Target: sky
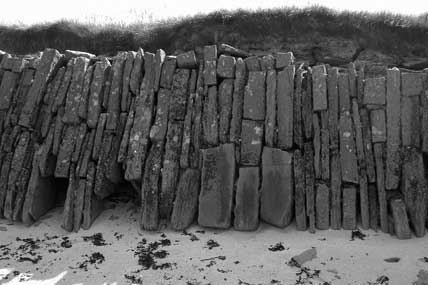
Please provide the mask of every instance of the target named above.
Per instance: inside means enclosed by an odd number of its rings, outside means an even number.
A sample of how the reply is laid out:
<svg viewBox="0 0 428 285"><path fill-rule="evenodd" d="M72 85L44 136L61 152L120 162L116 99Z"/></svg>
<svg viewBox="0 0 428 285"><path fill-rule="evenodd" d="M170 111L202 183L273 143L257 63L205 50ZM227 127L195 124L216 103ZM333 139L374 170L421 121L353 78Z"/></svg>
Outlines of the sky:
<svg viewBox="0 0 428 285"><path fill-rule="evenodd" d="M335 0L215 0L206 1L202 0L180 0L176 1L168 0L106 0L102 1L80 0L14 0L10 1L0 0L2 12L0 16L0 24L22 24L27 25L50 22L62 19L71 19L89 23L102 23L106 22L127 23L138 21L150 22L175 17L180 17L202 13L208 13L220 9L232 9L243 8L247 9L270 8L289 6L304 7L318 4L341 11L343 10L376 12L383 11L412 15L417 15L428 12L428 0L407 0L403 1L391 0L357 0L349 1L343 0L339 1ZM21 9L18 7L26 7Z"/></svg>

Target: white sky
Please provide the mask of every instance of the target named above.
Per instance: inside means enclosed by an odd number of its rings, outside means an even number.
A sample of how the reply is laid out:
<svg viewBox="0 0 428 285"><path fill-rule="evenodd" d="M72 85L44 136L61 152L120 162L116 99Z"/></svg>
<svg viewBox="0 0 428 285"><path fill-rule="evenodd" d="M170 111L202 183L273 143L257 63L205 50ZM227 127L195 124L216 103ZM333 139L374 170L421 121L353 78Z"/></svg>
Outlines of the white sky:
<svg viewBox="0 0 428 285"><path fill-rule="evenodd" d="M95 1L87 0L0 0L1 6L0 23L9 24L30 24L54 21L60 19L76 19L81 21L98 23L107 22L118 22L129 23L135 21L149 21L191 15L201 12L206 13L223 8L232 9L242 8L251 9L290 6L304 7L317 4L340 10L365 11L375 12L384 11L414 15L428 12L428 0L354 0L350 1L344 0L252 0L213 0L207 1L199 0L180 0L176 1L166 0L99 0Z"/></svg>

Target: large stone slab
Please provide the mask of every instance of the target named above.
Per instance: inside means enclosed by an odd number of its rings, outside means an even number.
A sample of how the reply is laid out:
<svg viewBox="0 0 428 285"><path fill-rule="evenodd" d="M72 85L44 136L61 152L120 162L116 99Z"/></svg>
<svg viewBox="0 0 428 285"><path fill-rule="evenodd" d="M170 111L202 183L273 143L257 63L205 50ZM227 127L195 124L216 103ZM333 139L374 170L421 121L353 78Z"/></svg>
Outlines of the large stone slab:
<svg viewBox="0 0 428 285"><path fill-rule="evenodd" d="M355 187L356 186L347 186L343 188L343 221L342 225L343 229L348 230L354 230L357 226L357 207L356 209L357 203L356 204L357 197L356 193L357 191Z"/></svg>
<svg viewBox="0 0 428 285"><path fill-rule="evenodd" d="M314 233L315 231L316 218L315 215L315 184L314 161L314 150L311 142L306 142L304 145L304 149L305 173L305 184L306 206L306 213L308 217L309 223L309 232Z"/></svg>
<svg viewBox="0 0 428 285"><path fill-rule="evenodd" d="M150 130L150 139L153 141L160 141L164 139L167 131L168 123L169 103L171 96L171 91L164 88L160 88L157 94L157 98L156 113L154 122Z"/></svg>
<svg viewBox="0 0 428 285"><path fill-rule="evenodd" d="M424 87L425 74L423 73L418 72L418 73L403 72L402 74L401 72L401 85L402 95L407 97L412 96L417 96L421 95L422 91L423 91Z"/></svg>
<svg viewBox="0 0 428 285"><path fill-rule="evenodd" d="M190 156L192 151L194 151L192 143L192 120L194 115L195 109L195 99L196 93L191 93L188 101L186 115L185 119L183 123L183 132L181 148L181 152L179 161L180 165L180 168L188 168L190 165Z"/></svg>
<svg viewBox="0 0 428 285"><path fill-rule="evenodd" d="M327 83L328 99L329 128L329 132L330 142L331 149L339 149L339 134L338 130L339 106L338 78L339 74L337 68L329 68L328 71Z"/></svg>
<svg viewBox="0 0 428 285"><path fill-rule="evenodd" d="M88 102L91 84L92 79L94 70L94 65L90 65L87 69L84 76L82 91L81 99L79 103L78 112L79 117L83 119L87 119L88 107Z"/></svg>
<svg viewBox="0 0 428 285"><path fill-rule="evenodd" d="M373 184L369 184L368 190L369 202L369 206L370 224L370 228L376 231L378 230L379 224L379 204L378 199L376 186Z"/></svg>
<svg viewBox="0 0 428 285"><path fill-rule="evenodd" d="M340 113L347 112L345 111L350 112L351 108L349 80L349 75L346 73L339 73L338 78L338 82L339 102L339 107Z"/></svg>
<svg viewBox="0 0 428 285"><path fill-rule="evenodd" d="M341 167L342 181L351 183L358 184L358 162L356 153L356 149L354 137L353 123L349 111L341 114L339 125L340 133L340 157Z"/></svg>
<svg viewBox="0 0 428 285"><path fill-rule="evenodd" d="M84 202L82 222L82 228L86 230L89 229L92 224L102 211L103 207L103 200L98 199L94 194L93 190L95 182L96 167L93 161L88 164L88 169L86 179L86 183L84 197Z"/></svg>
<svg viewBox="0 0 428 285"><path fill-rule="evenodd" d="M233 95L232 116L230 126L230 141L234 143L238 143L240 139L241 135L241 126L243 110L244 92L247 77L247 73L244 61L240 58L238 58L236 63L236 67L234 84Z"/></svg>
<svg viewBox="0 0 428 285"><path fill-rule="evenodd" d="M386 101L385 98L386 86L386 82L385 77L379 77L375 78L368 78L364 80L364 93L363 104L366 105L385 105Z"/></svg>
<svg viewBox="0 0 428 285"><path fill-rule="evenodd" d="M204 100L204 104L202 116L202 120L203 134L204 143L211 146L214 146L218 144L218 116L217 109L218 101L217 86L210 86L205 88L204 92L206 96Z"/></svg>
<svg viewBox="0 0 428 285"><path fill-rule="evenodd" d="M172 86L174 74L177 66L177 58L174 56L167 56L163 64L161 74L160 83L160 87L163 88L170 89Z"/></svg>
<svg viewBox="0 0 428 285"><path fill-rule="evenodd" d="M360 116L362 128L363 143L365 160L365 165L369 182L372 183L376 182L376 178L375 165L373 151L372 142L371 125L369 117L369 113L366 108L362 108L358 111L360 111Z"/></svg>
<svg viewBox="0 0 428 285"><path fill-rule="evenodd" d="M292 52L277 52L275 55L276 70L277 69L281 69L290 65L294 64L295 58Z"/></svg>
<svg viewBox="0 0 428 285"><path fill-rule="evenodd" d="M122 92L123 84L123 76L124 68L127 56L125 52L119 52L113 62L111 70L112 74L112 78L109 95L108 96L108 103L107 110L108 116L106 124L106 129L112 131L116 130L119 123L119 117L121 110L121 106L122 96L128 96Z"/></svg>
<svg viewBox="0 0 428 285"><path fill-rule="evenodd" d="M341 177L340 156L338 150L333 150L331 154L331 177L330 181L331 187L331 206L330 211L331 213L330 218L330 222L331 228L336 230L341 228L342 222L342 218L341 191Z"/></svg>
<svg viewBox="0 0 428 285"><path fill-rule="evenodd" d="M138 94L140 87L141 81L143 77L144 73L144 50L140 48L139 48L135 56L133 65L130 77L130 90L134 96Z"/></svg>
<svg viewBox="0 0 428 285"><path fill-rule="evenodd" d="M313 110L316 111L326 110L328 108L327 91L327 74L326 69L324 65L320 65L312 67L312 72L313 94Z"/></svg>
<svg viewBox="0 0 428 285"><path fill-rule="evenodd" d="M263 138L263 129L264 125L259 122L248 120L242 120L242 131L240 163L243 165L259 165L262 148Z"/></svg>
<svg viewBox="0 0 428 285"><path fill-rule="evenodd" d="M277 112L278 134L278 147L284 149L290 149L293 145L293 107L294 85L294 81L295 69L293 65L287 67L282 71L278 72L277 77L277 110L281 110Z"/></svg>
<svg viewBox="0 0 428 285"><path fill-rule="evenodd" d="M190 51L177 55L177 64L179 68L196 68L198 63L195 52L193 51L194 50Z"/></svg>
<svg viewBox="0 0 428 285"><path fill-rule="evenodd" d="M373 145L376 168L376 183L378 196L379 208L380 220L381 230L386 233L388 233L388 218L387 199L385 190L384 173L384 143L377 143Z"/></svg>
<svg viewBox="0 0 428 285"><path fill-rule="evenodd" d="M232 110L233 88L234 83L233 79L225 79L219 84L218 95L219 119L219 143L225 143L229 142L230 135L229 135L231 116L232 118Z"/></svg>
<svg viewBox="0 0 428 285"><path fill-rule="evenodd" d="M421 108L420 100L419 96L402 96L401 101L401 128L402 146L410 146L418 148L420 147L421 120L420 116Z"/></svg>
<svg viewBox="0 0 428 285"><path fill-rule="evenodd" d="M261 198L261 203L260 218L266 222L278 227L282 228L290 224L293 218L294 208L293 170L292 163L292 154L282 150L266 147L263 149L262 160L262 175Z"/></svg>
<svg viewBox="0 0 428 285"><path fill-rule="evenodd" d="M170 100L169 115L169 119L178 120L184 120L186 112L186 107L188 95L188 86L189 88L188 82L190 78L190 69L177 69L174 75L173 79L172 88L172 92Z"/></svg>
<svg viewBox="0 0 428 285"><path fill-rule="evenodd" d="M259 224L259 203L260 205L259 196L259 167L246 167L239 169L239 177L237 182L235 199L234 218L234 230L249 231L256 230Z"/></svg>
<svg viewBox="0 0 428 285"><path fill-rule="evenodd" d="M273 55L269 54L262 57L261 62L261 70L263 71L274 70L275 68L275 57Z"/></svg>
<svg viewBox="0 0 428 285"><path fill-rule="evenodd" d="M305 188L305 163L304 158L301 151L298 149L294 151L293 156L294 183L295 189L294 188L295 196L295 208L296 226L297 230L304 231L307 229L306 201Z"/></svg>
<svg viewBox="0 0 428 285"><path fill-rule="evenodd" d="M210 46L205 46L204 49L204 71L203 69L204 84L208 86L215 85L217 84L217 49L216 45L212 45Z"/></svg>
<svg viewBox="0 0 428 285"><path fill-rule="evenodd" d="M298 148L303 149L304 137L302 111L303 106L302 105L303 94L306 90L303 90L303 83L304 77L307 71L302 68L298 68L296 72L295 81L295 89L293 101L293 138L294 144L296 144ZM275 132L275 142L277 139L277 135ZM269 116L269 110L267 110L267 116Z"/></svg>
<svg viewBox="0 0 428 285"><path fill-rule="evenodd" d="M322 111L321 114L321 127L320 138L321 142L320 159L320 171L321 179L327 182L330 178L330 146L329 142L330 140L329 136L328 123L328 115L327 111Z"/></svg>
<svg viewBox="0 0 428 285"><path fill-rule="evenodd" d="M102 140L107 119L107 113L102 113L99 118L97 127L95 133L94 144L93 146L92 157L94 160L98 160L100 152L102 148Z"/></svg>
<svg viewBox="0 0 428 285"><path fill-rule="evenodd" d="M276 134L276 120L277 114L276 110L277 106L276 103L277 75L275 70L270 70L267 72L266 85L266 106L265 129L265 144L270 147L274 147L275 140Z"/></svg>
<svg viewBox="0 0 428 285"><path fill-rule="evenodd" d="M204 150L202 150L203 161L202 164L201 189L199 200L199 210L198 223L202 226L217 228L229 228L231 223L231 218L235 169L234 148L233 144L225 144L218 147Z"/></svg>
<svg viewBox="0 0 428 285"><path fill-rule="evenodd" d="M322 183L318 183L316 186L316 196L315 200L316 218L316 225L317 229L322 230L326 230L329 228L330 222L329 218L330 212L330 192L329 188L326 184Z"/></svg>
<svg viewBox="0 0 428 285"><path fill-rule="evenodd" d="M72 155L74 150L75 143L75 139L78 134L79 126L69 125L71 126L66 127L64 135L58 153L56 166L54 176L60 178L68 178Z"/></svg>
<svg viewBox="0 0 428 285"><path fill-rule="evenodd" d="M385 111L382 109L378 109L374 110L370 110L370 116L372 127L372 141L373 143L382 142L386 142L387 138L386 131L386 122Z"/></svg>
<svg viewBox="0 0 428 285"><path fill-rule="evenodd" d="M134 61L137 53L133 51L131 51L126 53L126 60L123 67L122 79L121 106L121 112L128 112L130 106L131 98L130 86L131 74L133 67Z"/></svg>
<svg viewBox="0 0 428 285"><path fill-rule="evenodd" d="M111 65L107 59L103 58L103 59L95 64L92 82L91 83L90 92L88 102L88 108L87 121L88 127L92 129L96 127L98 120L99 114L101 113L102 105L102 101L103 85L106 78L108 69Z"/></svg>
<svg viewBox="0 0 428 285"><path fill-rule="evenodd" d="M398 239L409 239L411 238L411 234L407 212L406 206L403 200L401 199L393 199L390 201L390 205L394 222L394 231Z"/></svg>
<svg viewBox="0 0 428 285"><path fill-rule="evenodd" d="M321 178L321 132L319 115L317 113L313 113L312 118L313 116L313 124L314 134L313 138L314 156L314 168L315 176L316 180Z"/></svg>
<svg viewBox="0 0 428 285"><path fill-rule="evenodd" d="M226 78L234 78L235 74L235 68L236 60L234 57L225 55L221 55L218 60L217 65L217 74L219 77Z"/></svg>
<svg viewBox="0 0 428 285"><path fill-rule="evenodd" d="M255 56L252 56L245 58L244 62L245 62L247 69L249 72L256 71L261 71L261 68L260 61L259 57Z"/></svg>
<svg viewBox="0 0 428 285"><path fill-rule="evenodd" d="M312 79L311 68L303 75L302 86L302 113L303 127L304 139L311 139L313 136L312 116L313 110L312 106L313 102L312 97Z"/></svg>
<svg viewBox="0 0 428 285"><path fill-rule="evenodd" d="M247 119L256 120L265 120L265 95L266 87L265 89L266 72L258 71L250 71L248 77L247 85L245 86L244 95L243 118Z"/></svg>
<svg viewBox="0 0 428 285"><path fill-rule="evenodd" d="M0 86L0 110L5 110L9 109L14 92L17 87L19 80L19 73L9 72L11 71L6 71L3 76Z"/></svg>
<svg viewBox="0 0 428 285"><path fill-rule="evenodd" d="M159 91L161 74L163 64L165 60L166 54L164 50L160 49L159 48L156 52L154 59L154 76L153 87L155 92Z"/></svg>
<svg viewBox="0 0 428 285"><path fill-rule="evenodd" d="M219 47L219 51L220 53L243 58L250 56L250 54L249 53L245 51L229 45L227 44L222 43Z"/></svg>

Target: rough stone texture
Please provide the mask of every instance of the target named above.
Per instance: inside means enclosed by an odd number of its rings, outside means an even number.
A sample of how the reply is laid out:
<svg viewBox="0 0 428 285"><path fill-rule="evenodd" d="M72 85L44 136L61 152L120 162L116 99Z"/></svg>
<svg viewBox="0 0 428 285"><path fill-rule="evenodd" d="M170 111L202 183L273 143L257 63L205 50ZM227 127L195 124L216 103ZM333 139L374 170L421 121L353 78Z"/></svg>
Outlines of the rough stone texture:
<svg viewBox="0 0 428 285"><path fill-rule="evenodd" d="M123 67L122 80L122 88L121 105L120 110L121 108L121 112L128 112L131 100L130 83L131 78L131 74L133 67L134 61L136 56L136 52L132 51L126 53L126 60Z"/></svg>
<svg viewBox="0 0 428 285"><path fill-rule="evenodd" d="M105 80L103 85L102 96L101 94L102 100L102 107L104 110L108 109L109 99L111 87L111 85L113 77L113 73L112 66L108 66L106 70Z"/></svg>
<svg viewBox="0 0 428 285"><path fill-rule="evenodd" d="M193 50L191 51L190 51L177 55L177 64L179 68L196 68L198 63L197 60L195 52Z"/></svg>
<svg viewBox="0 0 428 285"><path fill-rule="evenodd" d="M347 186L343 188L343 221L342 225L343 229L348 230L354 230L357 226L356 200L357 200L356 192L357 192L355 187L353 186Z"/></svg>
<svg viewBox="0 0 428 285"><path fill-rule="evenodd" d="M217 74L219 77L226 78L234 78L235 74L235 68L236 60L234 57L225 55L220 55L220 56L217 62Z"/></svg>
<svg viewBox="0 0 428 285"><path fill-rule="evenodd" d="M244 58L250 56L250 54L249 53L245 51L234 47L227 44L222 43L219 47L219 51L221 54L225 54L238 57L242 57Z"/></svg>
<svg viewBox="0 0 428 285"><path fill-rule="evenodd" d="M234 143L238 143L240 139L241 135L241 126L243 110L244 90L246 82L247 73L244 61L240 58L238 58L236 64L235 78L234 83L233 96L232 111L232 115L230 127L230 141Z"/></svg>
<svg viewBox="0 0 428 285"><path fill-rule="evenodd" d="M95 57L95 55L90 53L80 51L70 50L66 50L64 54L66 60L70 60L70 59L78 57L84 57L90 59Z"/></svg>
<svg viewBox="0 0 428 285"><path fill-rule="evenodd" d="M157 92L159 89L160 85L161 72L163 64L165 60L166 54L162 49L158 49L156 52L154 59L154 76L153 87L155 92Z"/></svg>
<svg viewBox="0 0 428 285"><path fill-rule="evenodd" d="M200 151L202 139L202 110L203 104L202 100L203 92L203 79L202 72L203 68L200 64L199 68L197 80L196 85L196 92L194 102L195 100L194 107L194 111L192 115L192 120L191 143L191 147L189 160L191 168L199 168L200 164Z"/></svg>
<svg viewBox="0 0 428 285"><path fill-rule="evenodd" d="M338 68L329 68L328 71L327 83L328 101L328 112L329 116L328 116L330 144L331 149L339 149L339 134L338 130L339 106L338 78L339 75Z"/></svg>
<svg viewBox="0 0 428 285"><path fill-rule="evenodd" d="M314 156L314 166L315 178L320 180L321 176L321 160L320 162L321 156L321 135L320 122L319 117L317 113L313 113L312 118L313 116L313 124L314 134L313 138Z"/></svg>
<svg viewBox="0 0 428 285"><path fill-rule="evenodd" d="M294 144L296 144L299 149L303 149L304 137L303 131L302 104L302 98L304 90L303 89L303 84L304 76L307 72L302 68L298 68L296 72L295 81L295 90L293 100L293 136ZM269 115L270 110L267 108L267 117L271 115ZM277 140L276 136L277 134L275 130L275 141ZM276 117L275 120L276 123ZM275 109L276 112L276 108Z"/></svg>
<svg viewBox="0 0 428 285"><path fill-rule="evenodd" d="M369 184L368 190L369 200L369 206L370 224L370 228L376 231L378 230L379 224L379 204L377 196L377 190L375 185L373 184Z"/></svg>
<svg viewBox="0 0 428 285"><path fill-rule="evenodd" d="M202 150L203 161L202 164L201 189L199 200L199 210L198 223L202 226L217 228L230 228L233 196L234 178L235 169L234 148L233 144L225 144L218 147L204 150Z"/></svg>
<svg viewBox="0 0 428 285"><path fill-rule="evenodd" d="M328 119L328 115L327 111L322 111L321 114L321 130L320 137L321 141L320 160L320 173L321 177L324 181L328 181L330 178L330 149L329 140Z"/></svg>
<svg viewBox="0 0 428 285"><path fill-rule="evenodd" d="M403 155L402 183L401 188L404 196L404 200L408 212L410 223L416 237L421 237L425 235L426 207L426 199L427 195L426 193L427 185L422 154L416 149L412 148L405 148Z"/></svg>
<svg viewBox="0 0 428 285"><path fill-rule="evenodd" d="M174 56L167 56L162 66L161 76L160 81L160 87L163 88L170 89L172 86L174 74L177 66L177 58Z"/></svg>
<svg viewBox="0 0 428 285"><path fill-rule="evenodd" d="M55 124L54 129L54 139L52 149L52 153L55 155L57 155L59 150L61 140L64 126L64 124L62 121L62 116L64 112L63 108L61 108L58 112L57 116L56 116L54 124Z"/></svg>
<svg viewBox="0 0 428 285"><path fill-rule="evenodd" d="M234 215L234 230L247 231L257 230L259 223L259 167L247 167L239 169L239 176L236 187Z"/></svg>
<svg viewBox="0 0 428 285"><path fill-rule="evenodd" d="M351 108L350 96L349 79L349 75L347 74L339 73L338 78L338 82L339 102L339 107L340 113L346 112L350 112Z"/></svg>
<svg viewBox="0 0 428 285"><path fill-rule="evenodd" d="M375 164L374 159L372 143L371 139L372 139L371 129L368 110L364 108L360 108L360 116L362 127L363 144L364 148L365 164L367 172L367 176L370 183L376 182Z"/></svg>
<svg viewBox="0 0 428 285"><path fill-rule="evenodd" d="M266 106L265 129L265 144L270 147L273 147L275 143L276 131L276 98L277 80L276 71L272 70L267 71L266 84Z"/></svg>
<svg viewBox="0 0 428 285"><path fill-rule="evenodd" d="M402 95L407 97L412 96L417 96L421 95L422 92L424 87L425 74L423 73L410 73L402 72L401 75L401 85Z"/></svg>
<svg viewBox="0 0 428 285"><path fill-rule="evenodd" d="M256 120L265 120L265 88L266 72L256 71L250 71L249 73L247 85L245 87L244 93L243 114L243 118L247 119Z"/></svg>
<svg viewBox="0 0 428 285"><path fill-rule="evenodd" d="M78 171L79 176L82 177L87 177L88 175L88 168L91 161L92 152L94 147L94 143L95 139L96 131L92 129L87 137L87 141L85 145L82 149L82 154L79 160L78 167L77 165L76 171Z"/></svg>
<svg viewBox="0 0 428 285"><path fill-rule="evenodd" d="M329 188L326 184L322 183L320 183L316 185L316 196L315 201L316 225L317 229L322 230L326 230L329 228L330 202L330 197Z"/></svg>
<svg viewBox="0 0 428 285"><path fill-rule="evenodd" d="M304 139L311 139L313 135L312 116L313 109L312 106L312 79L311 70L310 68L304 76L302 83L302 115L304 135ZM279 124L279 119L278 122Z"/></svg>
<svg viewBox="0 0 428 285"><path fill-rule="evenodd" d="M186 113L186 107L188 95L188 82L190 78L190 69L177 69L175 73L173 78L172 91L170 100L169 111L169 119L178 120L184 120Z"/></svg>
<svg viewBox="0 0 428 285"><path fill-rule="evenodd" d="M60 108L60 107L64 105L68 89L71 81L73 70L73 66L75 62L75 59L71 59L73 60L68 61L65 71L64 76L59 88L56 96L55 101L52 107L52 111L53 113L57 112Z"/></svg>
<svg viewBox="0 0 428 285"><path fill-rule="evenodd" d="M295 203L296 230L305 231L307 228L306 202L305 187L305 161L301 151L297 149L294 151L293 156L294 181Z"/></svg>
<svg viewBox="0 0 428 285"><path fill-rule="evenodd" d="M368 182L365 168L361 168L363 169L360 169L359 180L359 193L361 223L361 227L365 230L369 229L370 224L369 207L368 183Z"/></svg>
<svg viewBox="0 0 428 285"><path fill-rule="evenodd" d="M354 62L350 62L347 66L347 68L349 76L350 96L352 98L353 98L357 99L358 95L357 90L357 73Z"/></svg>
<svg viewBox="0 0 428 285"><path fill-rule="evenodd" d="M101 143L102 141L104 130L107 118L107 113L101 113L99 119L98 124L96 130L94 141L93 151L92 153L92 157L94 160L98 160L99 156L100 150L102 147Z"/></svg>
<svg viewBox="0 0 428 285"><path fill-rule="evenodd" d="M371 110L370 113L370 118L372 125L372 142L375 143L380 142L384 142L387 140L386 129L386 122L385 113L383 109L379 109L375 110Z"/></svg>
<svg viewBox="0 0 428 285"><path fill-rule="evenodd" d="M278 147L284 149L290 149L293 145L293 108L294 86L294 81L295 69L293 65L287 67L282 71L277 74L277 111L278 134Z"/></svg>
<svg viewBox="0 0 428 285"><path fill-rule="evenodd" d="M171 91L167 89L160 88L157 94L157 98L156 113L154 122L150 130L150 137L151 141L160 141L164 139L167 131L168 123L168 119L169 103L171 95Z"/></svg>
<svg viewBox="0 0 428 285"><path fill-rule="evenodd" d="M276 67L277 69L281 69L290 65L294 64L295 59L293 53L291 52L282 53L284 52L279 52L275 54L276 63Z"/></svg>
<svg viewBox="0 0 428 285"><path fill-rule="evenodd" d="M208 86L215 85L217 84L217 49L216 45L212 45L210 46L205 46L204 49L204 71L203 69L204 84Z"/></svg>
<svg viewBox="0 0 428 285"><path fill-rule="evenodd" d="M125 126L124 132L122 138L119 148L118 156L117 161L119 163L123 163L125 160L127 155L130 132L134 121L134 116L135 112L131 110L128 114L127 120Z"/></svg>
<svg viewBox="0 0 428 285"><path fill-rule="evenodd" d="M402 96L401 101L401 128L402 146L410 146L414 147L419 148L420 142L420 130L421 125L420 110L421 108L420 103L419 96L412 96L410 97Z"/></svg>
<svg viewBox="0 0 428 285"><path fill-rule="evenodd" d="M256 71L261 71L261 67L259 58L256 56L251 56L246 58L245 58L244 62L245 62L247 69L249 72Z"/></svg>
<svg viewBox="0 0 428 285"><path fill-rule="evenodd" d="M29 127L33 126L36 118L34 117L37 115L38 107L43 97L43 94L46 90L47 84L50 79L59 67L61 60L62 56L57 50L53 49L45 49L36 72L34 80L30 88L24 105L20 116L19 123L22 126Z"/></svg>
<svg viewBox="0 0 428 285"><path fill-rule="evenodd" d="M71 161L76 163L78 160L82 149L82 145L85 139L87 131L87 127L85 123L81 123L79 127L76 132L76 134L74 146L74 152L73 150Z"/></svg>
<svg viewBox="0 0 428 285"><path fill-rule="evenodd" d="M103 199L110 195L114 192L114 187L111 181L107 179L107 175L109 170L111 166L111 160L109 159L110 153L114 151L113 148L113 133L107 133L103 136L102 143L102 147L100 151L96 171L94 190L94 193L101 199Z"/></svg>
<svg viewBox="0 0 428 285"><path fill-rule="evenodd" d="M192 145L191 146L192 136L192 120L193 114L195 110L195 93L191 93L188 101L186 115L185 119L183 123L183 134L182 139L180 159L179 160L180 164L180 168L188 168L190 165L189 158L191 153L191 149Z"/></svg>
<svg viewBox="0 0 428 285"><path fill-rule="evenodd" d="M4 158L2 162L1 170L0 171L0 178L3 183L0 184L0 216L3 216L4 204L6 198L8 182L9 170L10 172L11 162L13 157L13 153L8 153Z"/></svg>
<svg viewBox="0 0 428 285"><path fill-rule="evenodd" d="M421 103L422 111L421 109L422 116L421 121L422 119L421 126L421 144L422 144L421 148L424 153L428 153L428 69L424 69L424 70L426 77L425 83L424 87L425 89L420 98L421 99Z"/></svg>
<svg viewBox="0 0 428 285"><path fill-rule="evenodd" d="M218 95L219 121L219 143L225 143L229 142L229 137L230 123L232 115L233 87L234 83L233 79L225 79L219 84Z"/></svg>
<svg viewBox="0 0 428 285"><path fill-rule="evenodd" d="M90 88L94 70L94 66L92 65L87 68L87 69L84 77L81 98L79 104L78 110L78 114L80 118L85 119L87 118L88 108L88 103Z"/></svg>
<svg viewBox="0 0 428 285"><path fill-rule="evenodd" d="M385 77L378 77L376 78L368 78L364 80L364 93L363 104L366 105L385 105L386 99L385 101L386 83Z"/></svg>
<svg viewBox="0 0 428 285"><path fill-rule="evenodd" d="M218 144L218 121L217 106L218 102L217 87L215 86L211 86L204 89L204 104L202 116L202 120L203 134L204 143L211 146L214 146Z"/></svg>
<svg viewBox="0 0 428 285"><path fill-rule="evenodd" d="M401 199L393 199L390 201L390 205L393 217L394 223L394 231L398 239L410 239L411 237L411 232L410 230L406 207L404 201Z"/></svg>
<svg viewBox="0 0 428 285"><path fill-rule="evenodd" d="M111 68L112 76L110 91L108 98L108 105L107 110L108 116L106 124L106 129L112 131L116 130L119 122L119 118L121 107L122 96L127 96L127 94L123 94L123 81L122 83L123 77L124 69L126 58L126 52L120 52L115 59Z"/></svg>
<svg viewBox="0 0 428 285"><path fill-rule="evenodd" d="M77 135L77 131L79 130L78 126L71 125L66 127L64 135L58 153L56 166L54 176L58 178L69 178L69 172L72 154L73 154L75 143L75 138Z"/></svg>
<svg viewBox="0 0 428 285"><path fill-rule="evenodd" d="M326 110L328 108L327 91L327 74L326 69L324 65L320 65L312 67L312 72L313 94L313 110L316 111Z"/></svg>
<svg viewBox="0 0 428 285"><path fill-rule="evenodd" d="M272 148L266 147L263 149L262 162L262 172L261 201L260 218L266 222L275 226L283 228L291 223L294 211L294 199L293 182L292 155L288 152Z"/></svg>
<svg viewBox="0 0 428 285"><path fill-rule="evenodd" d="M341 167L342 181L351 183L358 184L358 167L356 151L354 136L353 124L352 119L348 111L341 114L339 125L340 133L340 157Z"/></svg>
<svg viewBox="0 0 428 285"><path fill-rule="evenodd" d="M75 193L73 209L72 208L73 214L73 221L72 228L74 232L78 232L81 226L83 219L82 220L83 216L84 199L86 184L86 180L84 179L79 179L78 182L78 186Z"/></svg>
<svg viewBox="0 0 428 285"><path fill-rule="evenodd" d="M263 144L263 124L259 122L248 120L242 120L242 133L240 163L243 165L259 165Z"/></svg>
<svg viewBox="0 0 428 285"><path fill-rule="evenodd" d="M19 79L19 74L14 72L6 71L3 76L0 87L0 110L8 110L10 106L12 98L12 96L14 93L15 89L17 86Z"/></svg>
<svg viewBox="0 0 428 285"><path fill-rule="evenodd" d="M141 81L144 74L144 53L143 49L139 48L135 56L134 62L130 77L130 90L134 96L138 94L139 92Z"/></svg>
<svg viewBox="0 0 428 285"><path fill-rule="evenodd" d="M98 217L101 212L103 208L103 204L102 200L98 199L93 193L94 184L96 168L95 164L91 161L88 165L88 170L86 178L86 183L84 199L83 216L82 224L82 228L86 230L89 229L94 220Z"/></svg>
<svg viewBox="0 0 428 285"><path fill-rule="evenodd" d="M336 230L341 228L342 222L341 192L341 175L340 158L338 150L334 150L331 154L331 177L330 181L331 187L331 206L330 210L331 212L330 219L331 228Z"/></svg>
<svg viewBox="0 0 428 285"><path fill-rule="evenodd" d="M269 54L262 57L261 62L261 70L264 71L274 70L275 68L275 58L274 56Z"/></svg>
<svg viewBox="0 0 428 285"><path fill-rule="evenodd" d="M107 59L103 58L103 59L95 64L93 78L91 84L89 97L88 102L88 108L87 123L89 128L96 128L98 120L99 115L101 112L102 102L103 84L106 78L108 69L111 65Z"/></svg>
<svg viewBox="0 0 428 285"><path fill-rule="evenodd" d="M374 152L376 168L376 183L378 196L379 206L380 220L381 230L386 233L388 233L388 226L387 201L385 189L384 176L384 143L375 143L374 146Z"/></svg>
<svg viewBox="0 0 428 285"><path fill-rule="evenodd" d="M171 228L178 231L183 230L190 226L193 222L198 208L198 194L200 187L200 171L196 169L186 169L181 173L177 187L176 195L171 216Z"/></svg>

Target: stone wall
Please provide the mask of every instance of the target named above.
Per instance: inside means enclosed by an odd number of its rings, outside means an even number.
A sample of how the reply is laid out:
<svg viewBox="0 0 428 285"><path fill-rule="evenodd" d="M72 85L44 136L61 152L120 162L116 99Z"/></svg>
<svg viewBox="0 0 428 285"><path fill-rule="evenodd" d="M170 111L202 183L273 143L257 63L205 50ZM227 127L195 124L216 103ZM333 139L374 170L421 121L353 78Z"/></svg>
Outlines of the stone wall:
<svg viewBox="0 0 428 285"><path fill-rule="evenodd" d="M31 224L52 208L58 191L57 182L59 178L68 180L62 227L70 231L88 228L103 208L103 199L115 193L126 180L133 185L141 198L141 229L157 230L161 221L167 221L173 229L183 230L196 220L201 226L219 228L233 227L237 230L256 230L260 220L282 228L295 221L297 230L355 229L359 226L396 234L399 239L424 235L427 203L424 155L428 150L428 72L408 72L393 68L387 70L384 77L367 76L362 65L357 67L352 63L343 67L297 65L291 52L255 57L241 50L224 44L204 47L201 55L191 51L172 57L159 48L154 54L142 50L118 53L115 57L109 58L73 51L63 54L48 48L38 57L22 57L2 54L0 74L0 215L10 220Z"/></svg>

